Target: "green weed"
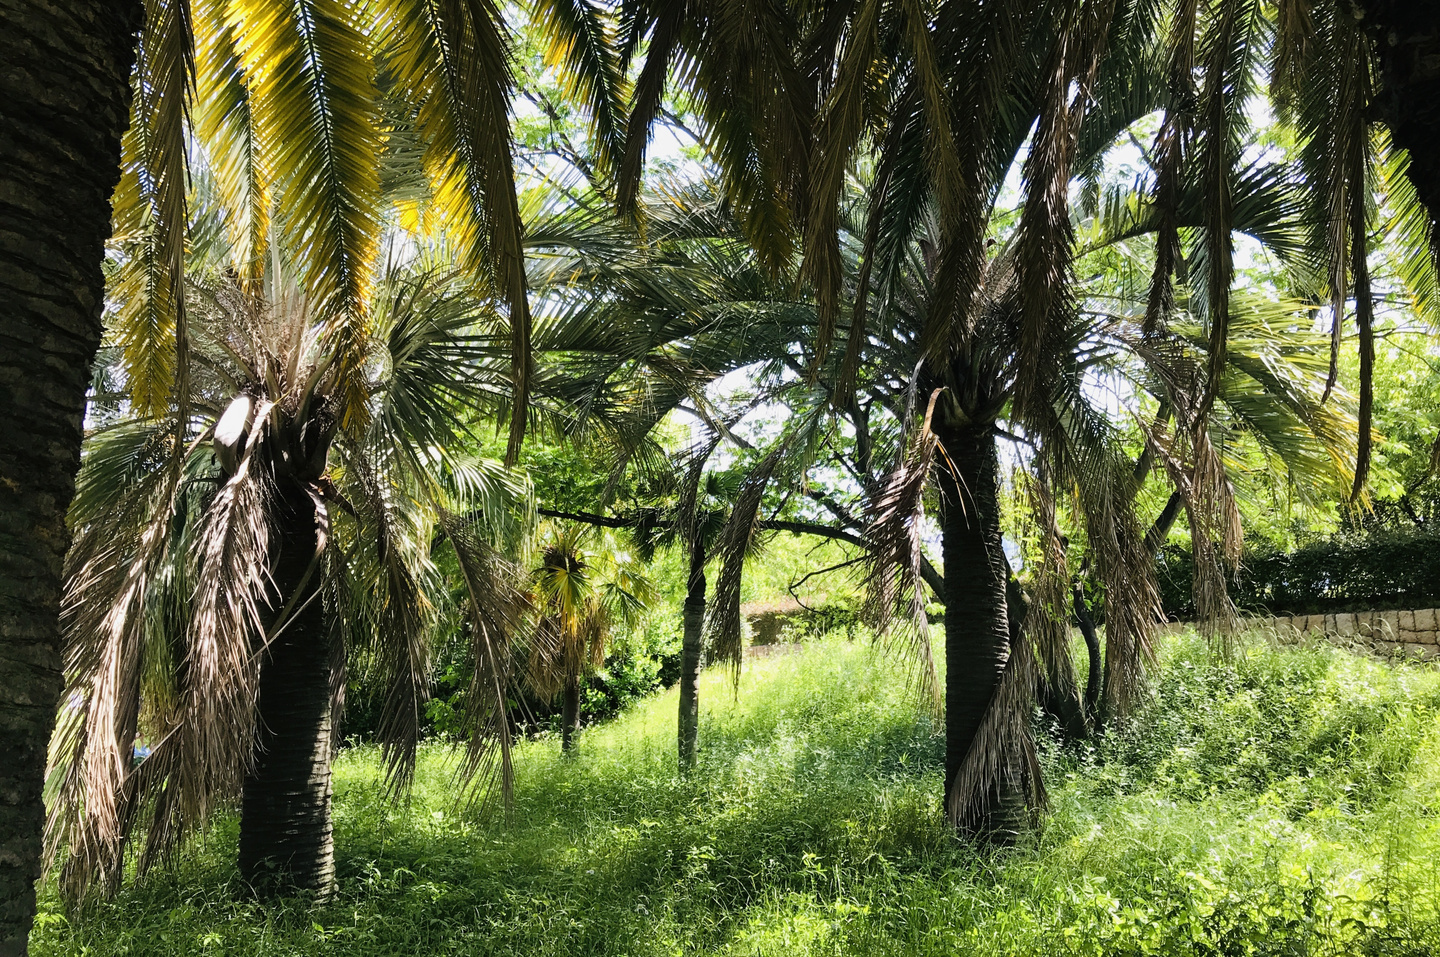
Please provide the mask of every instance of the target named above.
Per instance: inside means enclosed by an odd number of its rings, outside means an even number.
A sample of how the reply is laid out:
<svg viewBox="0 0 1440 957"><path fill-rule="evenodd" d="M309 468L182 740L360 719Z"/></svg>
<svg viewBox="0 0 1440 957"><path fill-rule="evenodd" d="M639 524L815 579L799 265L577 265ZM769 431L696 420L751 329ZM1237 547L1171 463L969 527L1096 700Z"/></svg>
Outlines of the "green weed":
<svg viewBox="0 0 1440 957"><path fill-rule="evenodd" d="M236 822L224 819L174 865L109 900L68 916L48 897L31 946L36 955L430 955L915 954L1233 955L1428 954L1440 948L1440 732L1440 672L1429 666L1388 664L1321 646L1282 649L1256 643L1229 664L1214 664L1198 640L1169 640L1151 701L1135 720L1088 749L1045 747L1051 806L1043 826L1014 849L983 852L948 835L939 808L942 744L938 727L919 714L900 673L862 644L831 640L748 664L736 696L725 673L708 674L702 689L702 761L689 778L675 773L673 692L642 702L612 722L587 729L573 760L545 738L521 746L512 814L455 804L452 753L438 744L424 750L414 793L403 803L389 800L377 779L377 754L366 747L345 752L336 767L336 837L340 892L329 905L258 906L243 896L233 864Z"/></svg>

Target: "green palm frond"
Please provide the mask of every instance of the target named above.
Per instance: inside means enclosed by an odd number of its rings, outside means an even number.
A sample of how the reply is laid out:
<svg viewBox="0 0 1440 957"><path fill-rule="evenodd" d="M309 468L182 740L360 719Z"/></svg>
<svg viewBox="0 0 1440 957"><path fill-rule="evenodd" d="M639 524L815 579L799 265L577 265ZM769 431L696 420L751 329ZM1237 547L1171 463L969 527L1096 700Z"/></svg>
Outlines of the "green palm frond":
<svg viewBox="0 0 1440 957"><path fill-rule="evenodd" d="M588 107L592 137L601 169L612 175L619 169L625 155L627 82L619 61L617 29L609 13L591 0L535 0L535 18L550 41L546 56L547 62L561 70L568 94Z"/></svg>
<svg viewBox="0 0 1440 957"><path fill-rule="evenodd" d="M646 58L633 86L631 105L625 131L624 151L616 171L616 204L622 213L633 213L638 196L651 129L660 111L674 56L680 40L687 10L684 2L659 3L658 16L642 16L637 4L625 4L622 10L622 24L620 49L622 68L628 64L630 54L645 33L649 34Z"/></svg>
<svg viewBox="0 0 1440 957"><path fill-rule="evenodd" d="M183 376L185 331L183 291L188 189L185 132L195 74L188 6L183 0L147 0L145 26L138 49L132 123L122 142L122 178L115 197L116 238L123 256L116 297L121 304L112 332L123 349L131 399L142 414L152 414L168 403L178 373Z"/></svg>
<svg viewBox="0 0 1440 957"><path fill-rule="evenodd" d="M257 140L250 93L236 51L233 30L223 17L226 0L195 0L196 21L206 26L196 37L197 88L194 120L196 135L206 148L208 164L218 186L221 197L230 252L236 272L251 294L258 294L270 235L273 175Z"/></svg>
<svg viewBox="0 0 1440 957"><path fill-rule="evenodd" d="M330 329L345 387L345 416L363 419L366 413L360 356L364 355L368 301L380 231L378 158L381 146L377 123L371 46L348 7L337 0L232 0L225 12L245 78L256 137L275 170L284 241L299 266L306 294Z"/></svg>
<svg viewBox="0 0 1440 957"><path fill-rule="evenodd" d="M1233 281L1233 196L1231 186L1239 153L1239 136L1245 103L1255 81L1255 69L1263 26L1262 8L1258 0L1229 0L1221 5L1214 22L1203 33L1199 54L1205 77L1196 117L1197 159L1204 192L1205 244L1207 271L1202 304L1210 326L1209 388L1213 389L1223 369L1231 285Z"/></svg>
<svg viewBox="0 0 1440 957"><path fill-rule="evenodd" d="M817 162L807 201L809 214L804 241L804 257L799 278L810 283L816 299L818 322L814 351L819 362L827 355L839 318L839 300L843 279L838 219L847 172L866 125L867 88L874 84L879 68L881 0L864 0L852 20L838 67L838 79L825 100L815 129Z"/></svg>

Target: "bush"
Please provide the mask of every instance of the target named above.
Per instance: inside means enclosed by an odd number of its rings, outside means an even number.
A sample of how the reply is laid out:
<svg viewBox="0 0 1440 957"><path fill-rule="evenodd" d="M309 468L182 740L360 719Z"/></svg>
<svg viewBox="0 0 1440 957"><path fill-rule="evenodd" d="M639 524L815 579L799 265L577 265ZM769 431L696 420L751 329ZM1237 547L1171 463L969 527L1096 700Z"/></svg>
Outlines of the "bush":
<svg viewBox="0 0 1440 957"><path fill-rule="evenodd" d="M582 709L587 723L614 717L628 706L674 684L679 678L682 635L682 623L677 615L660 613L648 616L640 628L613 643L602 667L586 681Z"/></svg>
<svg viewBox="0 0 1440 957"><path fill-rule="evenodd" d="M1231 584L1231 596L1242 611L1281 614L1312 614L1354 609L1415 608L1440 604L1440 535L1417 530L1380 528L1363 534L1338 535L1288 552L1260 551L1247 554ZM1193 564L1188 549L1168 545L1162 552L1156 568L1164 610L1174 620L1192 620L1196 613L1191 594Z"/></svg>

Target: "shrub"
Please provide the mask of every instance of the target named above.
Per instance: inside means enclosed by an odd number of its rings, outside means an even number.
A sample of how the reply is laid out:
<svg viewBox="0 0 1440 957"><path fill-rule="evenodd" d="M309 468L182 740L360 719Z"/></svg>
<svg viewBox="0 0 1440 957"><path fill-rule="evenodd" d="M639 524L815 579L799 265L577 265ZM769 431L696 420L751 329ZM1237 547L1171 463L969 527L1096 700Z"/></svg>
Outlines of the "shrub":
<svg viewBox="0 0 1440 957"><path fill-rule="evenodd" d="M1412 529L1378 528L1367 533L1339 535L1288 552L1258 551L1246 554L1231 584L1231 596L1243 611L1306 614L1365 608L1429 607L1440 602L1440 535ZM1191 593L1193 565L1188 549L1168 545L1162 552L1157 565L1163 608L1172 619L1191 620L1196 615Z"/></svg>

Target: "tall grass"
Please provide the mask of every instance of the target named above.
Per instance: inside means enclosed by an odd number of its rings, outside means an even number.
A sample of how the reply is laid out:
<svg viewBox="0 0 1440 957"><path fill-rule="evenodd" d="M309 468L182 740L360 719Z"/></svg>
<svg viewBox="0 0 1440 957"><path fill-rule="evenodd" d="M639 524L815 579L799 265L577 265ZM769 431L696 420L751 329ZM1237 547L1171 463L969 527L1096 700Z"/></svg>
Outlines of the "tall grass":
<svg viewBox="0 0 1440 957"><path fill-rule="evenodd" d="M983 852L948 836L939 809L942 744L938 728L917 713L900 674L862 645L832 640L748 665L737 697L723 674L710 673L703 684L702 763L688 779L674 771L674 695L661 695L582 735L579 757L563 758L553 740L523 746L512 815L455 805L448 750L428 747L410 801L391 803L376 780L377 755L365 748L345 752L336 768L336 835L341 891L330 905L262 907L246 900L233 867L235 823L225 820L174 866L110 901L67 916L48 900L32 944L34 954L436 955L721 954L1427 954L1440 951L1440 827L1432 810L1440 807L1440 673L1428 666L1385 664L1326 647L1283 649L1255 643L1231 665L1216 665L1193 638L1168 642L1153 699L1135 721L1090 749L1046 749L1052 806L1043 826L1015 849Z"/></svg>

